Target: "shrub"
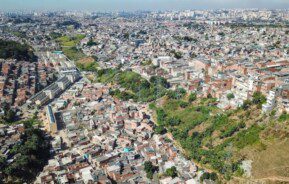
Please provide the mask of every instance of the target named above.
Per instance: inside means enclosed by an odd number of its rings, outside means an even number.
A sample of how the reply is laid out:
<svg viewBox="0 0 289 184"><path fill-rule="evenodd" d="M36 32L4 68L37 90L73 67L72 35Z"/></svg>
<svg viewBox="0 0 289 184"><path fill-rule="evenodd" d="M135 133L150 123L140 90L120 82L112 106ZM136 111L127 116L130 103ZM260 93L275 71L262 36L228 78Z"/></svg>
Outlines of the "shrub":
<svg viewBox="0 0 289 184"><path fill-rule="evenodd" d="M155 129L155 133L160 134L165 134L167 131L164 126L157 126Z"/></svg>
<svg viewBox="0 0 289 184"><path fill-rule="evenodd" d="M182 108L186 108L189 104L187 102L181 101L180 104L181 109Z"/></svg>
<svg viewBox="0 0 289 184"><path fill-rule="evenodd" d="M174 91L168 91L168 93L167 94L170 99L181 99L186 93L185 89L181 88L179 88Z"/></svg>
<svg viewBox="0 0 289 184"><path fill-rule="evenodd" d="M178 173L177 175L177 170L175 166L172 166L172 167L166 170L165 173L168 177L169 176L173 178L177 177Z"/></svg>
<svg viewBox="0 0 289 184"><path fill-rule="evenodd" d="M189 95L189 99L188 100L190 103L196 100L197 98L197 97L196 93L192 93Z"/></svg>
<svg viewBox="0 0 289 184"><path fill-rule="evenodd" d="M286 122L284 121L289 120L289 115L285 112L284 112L279 116L278 121L281 122Z"/></svg>
<svg viewBox="0 0 289 184"><path fill-rule="evenodd" d="M276 115L276 110L272 110L270 114L271 118L272 117Z"/></svg>
<svg viewBox="0 0 289 184"><path fill-rule="evenodd" d="M150 103L149 105L149 109L154 110L156 109L156 104L154 103Z"/></svg>
<svg viewBox="0 0 289 184"><path fill-rule="evenodd" d="M209 97L209 99L214 97L209 93L207 96L208 99Z"/></svg>

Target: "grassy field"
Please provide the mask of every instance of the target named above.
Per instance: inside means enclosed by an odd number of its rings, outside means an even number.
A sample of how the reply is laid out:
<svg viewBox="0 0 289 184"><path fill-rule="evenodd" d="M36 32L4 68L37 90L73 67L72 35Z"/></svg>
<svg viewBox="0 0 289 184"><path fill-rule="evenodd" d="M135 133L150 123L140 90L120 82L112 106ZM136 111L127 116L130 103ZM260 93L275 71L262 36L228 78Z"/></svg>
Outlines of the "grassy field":
<svg viewBox="0 0 289 184"><path fill-rule="evenodd" d="M61 43L62 46L67 47L73 47L77 45L84 37L85 39L85 35L79 34L78 35L72 36L62 36L58 38L57 37L57 41Z"/></svg>
<svg viewBox="0 0 289 184"><path fill-rule="evenodd" d="M81 60L76 61L76 66L80 69L86 71L97 71L97 70L99 67L99 65L96 60L92 57L85 57L83 58L79 59Z"/></svg>
<svg viewBox="0 0 289 184"><path fill-rule="evenodd" d="M56 40L60 45L63 52L68 58L72 60L77 61L85 56L81 50L77 48L77 44L84 38L85 38L85 35L77 34L79 35L69 36L62 36L56 39Z"/></svg>

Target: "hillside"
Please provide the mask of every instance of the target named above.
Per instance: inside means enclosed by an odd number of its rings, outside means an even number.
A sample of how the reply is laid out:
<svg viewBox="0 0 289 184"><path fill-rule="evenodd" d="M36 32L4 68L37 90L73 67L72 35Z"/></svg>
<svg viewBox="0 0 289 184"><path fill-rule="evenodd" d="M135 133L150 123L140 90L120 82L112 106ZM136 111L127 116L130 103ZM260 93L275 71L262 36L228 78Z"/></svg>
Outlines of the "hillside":
<svg viewBox="0 0 289 184"><path fill-rule="evenodd" d="M0 39L0 58L5 59L13 59L27 61L33 62L37 60L36 56L34 54L33 49L29 46L25 44L21 44L17 42L13 41L7 41Z"/></svg>
<svg viewBox="0 0 289 184"><path fill-rule="evenodd" d="M276 116L274 112L270 115L266 115L261 113L260 105L262 97L256 95L252 102L248 102L241 108L224 112L219 109L215 106L215 99L210 98L202 99L198 99L185 96L178 98L172 98L173 96L168 95L154 105L149 105L155 110L158 127L156 129L160 133L165 133L166 131L173 136L176 141L183 149L185 154L188 158L193 160L203 167L217 173L223 182L231 181L233 183L244 181L289 181L289 154L288 139L289 135L288 126L289 120L288 115L284 114L280 117ZM250 170L250 162L252 167Z"/></svg>

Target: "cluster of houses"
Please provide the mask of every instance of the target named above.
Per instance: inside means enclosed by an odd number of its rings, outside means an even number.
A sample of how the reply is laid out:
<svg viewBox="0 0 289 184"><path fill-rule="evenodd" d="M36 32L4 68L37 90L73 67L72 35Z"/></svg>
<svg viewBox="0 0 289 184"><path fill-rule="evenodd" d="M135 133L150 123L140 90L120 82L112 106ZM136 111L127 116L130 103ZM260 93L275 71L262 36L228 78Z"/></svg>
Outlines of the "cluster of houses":
<svg viewBox="0 0 289 184"><path fill-rule="evenodd" d="M288 11L222 10L218 11L191 11L148 13L144 16L120 16L116 14L84 14L80 12L37 13L28 15L30 22L15 23L12 17L0 13L0 37L6 40L25 41L36 49L39 60L36 64L23 61L0 60L0 86L1 108L6 103L16 106L27 104L22 110L26 114L31 107L47 105L39 116L44 122L45 129L53 135L51 153L55 153L34 183L154 183L170 184L185 183L190 184L199 183L202 172L193 162L185 159L167 135L156 135L150 112L145 105L129 101L125 102L109 96L110 86L99 84L90 84L86 78L81 78L78 68L60 51L53 51L59 44L53 40L53 34L64 35L82 34L87 36L77 46L84 54L96 56L101 68L113 68L121 66L123 70L130 69L149 80L153 76L161 76L167 79L173 89L182 88L201 97L211 96L218 99L218 107L224 109L236 108L242 105L244 100L251 99L255 92L260 92L267 97L267 102L261 107L265 113L276 109L289 112L289 77L288 38L289 32L287 28L267 25L263 26L242 26L247 20L262 24L264 19L279 24L281 20L288 20ZM1 155L9 155L9 149L18 141L23 126L18 126L4 126L0 128ZM144 169L144 161L149 161L158 167L159 174L155 174L152 180L148 179ZM177 170L177 177L173 178L166 176L165 171L174 166ZM7 25L10 31L5 31Z"/></svg>
<svg viewBox="0 0 289 184"><path fill-rule="evenodd" d="M5 103L12 107L12 106L16 107L20 106L24 104L28 98L32 96L52 82L54 80L53 73L53 68L45 66L44 62L33 63L24 61L9 60L5 60L1 59L0 62L0 89L1 107L3 107Z"/></svg>
<svg viewBox="0 0 289 184"><path fill-rule="evenodd" d="M154 124L152 121L150 113L146 106L132 102L124 102L110 96L109 93L110 87L102 84L89 84L83 78L62 94L59 98L54 100L47 108L46 119L47 125L51 124L51 119L54 120L59 128L51 131L55 138L52 144L52 151L56 154L49 162L37 179L35 183L49 183L53 182L68 183L84 182L85 183L109 183L113 182L124 183L151 183L160 182L165 184L174 183L197 183L201 172L193 162L184 158L180 152L174 145L171 139L165 135L158 135L154 134ZM158 173L164 173L168 169L174 166L177 168L178 175L175 179L165 175L158 179L149 180L146 176L144 169L144 161L151 161L153 165L158 166ZM59 106L59 101L66 101L66 106Z"/></svg>
<svg viewBox="0 0 289 184"><path fill-rule="evenodd" d="M11 26L14 31L25 32L28 42L42 51L48 48L55 48L58 44L45 38L52 33L65 35L82 34L87 35L77 47L87 55L96 55L101 67L116 67L120 64L137 72L147 79L155 75L164 76L174 87L182 87L191 92L196 92L201 96L211 95L219 100L219 107L223 109L235 108L242 105L243 101L250 98L254 92L259 91L271 100L275 94L275 98L262 107L265 113L276 107L281 111L289 111L286 99L286 86L288 82L287 70L288 54L288 29L276 26L251 27L241 26L251 21L261 24L263 19L269 20L279 26L279 20L288 20L288 12L279 10L274 11L268 10L253 11L249 10L211 11L200 11L194 10L176 12L150 13L143 17L136 17L132 15L127 18L113 14L109 16L100 16L96 20L93 15L85 17L79 12L56 13L49 19L42 13L31 15L31 19L35 23L34 27L27 23ZM67 22L70 16L74 16L74 22L82 22L81 26L74 26L69 29L64 26L58 26L63 22ZM17 40L17 36L3 30L3 37ZM2 21L14 25L8 17L3 16ZM48 24L39 26L38 22L44 21ZM234 98L227 99L227 94L233 94ZM61 58L54 61L55 67ZM37 38L31 37L37 33ZM51 65L51 59L47 60Z"/></svg>
<svg viewBox="0 0 289 184"><path fill-rule="evenodd" d="M247 62L243 62L232 64L221 62L215 62L203 59L204 58L197 58L187 62L174 59L168 56L166 57L159 57L153 60L153 64L163 70L167 75L161 75L167 78L173 88L182 87L188 91L193 92L197 92L201 97L205 97L209 95L220 100L218 106L223 109L235 108L242 105L245 100L252 98L254 92L260 92L266 96L267 96L267 103L263 105L263 111L267 112L271 111L278 106L277 110L289 112L288 103L288 97L289 77L288 73L289 69L289 60L282 58L274 61L266 62L256 62L254 66ZM140 68L135 71L149 78L150 74L146 73L147 70ZM232 99L228 98L228 94L233 94ZM153 70L149 70L150 73Z"/></svg>
<svg viewBox="0 0 289 184"><path fill-rule="evenodd" d="M270 26L259 28L258 27L234 26L219 24L204 24L195 22L177 21L170 21L155 19L141 19L141 21L130 21L120 17L113 19L106 17L96 20L89 19L83 26L88 33L86 38L81 43L83 51L88 55L97 55L100 66L108 68L117 67L121 64L124 69L131 69L140 74L147 79L156 75L166 78L171 84L173 89L180 87L184 88L189 92L196 92L199 97L206 97L210 95L219 101L218 107L224 109L236 108L242 105L244 100L251 99L254 92L260 92L264 95L269 98L268 103L263 105L263 111L268 112L277 107L280 112L285 111L289 112L287 90L289 76L287 75L289 70L288 47L288 30L284 28L275 28ZM242 11L241 17L253 14L257 16L264 15L271 17L272 20L276 20L269 11L261 12ZM92 40L96 43L89 47L87 43ZM210 12L210 17L218 15L214 12ZM237 12L232 11L227 14L234 14ZM93 26L93 23L99 23L98 26Z"/></svg>

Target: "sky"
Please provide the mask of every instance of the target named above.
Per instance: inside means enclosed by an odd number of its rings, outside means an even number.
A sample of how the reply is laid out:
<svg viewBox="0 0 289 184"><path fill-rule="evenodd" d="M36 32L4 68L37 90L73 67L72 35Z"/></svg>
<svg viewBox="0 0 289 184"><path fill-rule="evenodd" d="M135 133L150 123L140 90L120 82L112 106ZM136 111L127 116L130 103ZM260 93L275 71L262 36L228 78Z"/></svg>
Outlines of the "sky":
<svg viewBox="0 0 289 184"><path fill-rule="evenodd" d="M33 10L78 10L101 11L125 11L148 10L176 10L199 9L205 9L242 8L257 8L280 9L289 8L289 0L0 0L0 11L18 11L24 10L28 11Z"/></svg>

